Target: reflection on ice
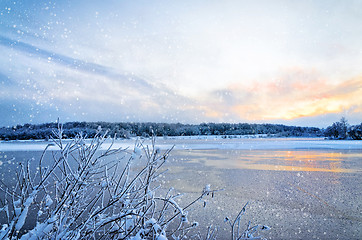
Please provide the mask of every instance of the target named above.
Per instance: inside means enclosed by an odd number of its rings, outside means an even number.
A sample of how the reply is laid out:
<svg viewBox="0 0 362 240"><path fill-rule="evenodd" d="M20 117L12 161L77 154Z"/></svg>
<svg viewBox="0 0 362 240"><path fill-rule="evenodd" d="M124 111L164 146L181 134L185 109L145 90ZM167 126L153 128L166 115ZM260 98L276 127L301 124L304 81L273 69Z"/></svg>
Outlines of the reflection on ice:
<svg viewBox="0 0 362 240"><path fill-rule="evenodd" d="M349 173L361 171L358 167L350 166L347 160L351 158L362 158L362 151L353 151L347 150L343 151L329 150L295 150L291 151L283 150L255 150L251 151L245 150L234 150L230 151L224 150L193 150L188 153L190 156L190 161L199 162L203 162L205 165L219 168L234 169L272 170L281 171L303 171L314 172L318 171L323 172Z"/></svg>

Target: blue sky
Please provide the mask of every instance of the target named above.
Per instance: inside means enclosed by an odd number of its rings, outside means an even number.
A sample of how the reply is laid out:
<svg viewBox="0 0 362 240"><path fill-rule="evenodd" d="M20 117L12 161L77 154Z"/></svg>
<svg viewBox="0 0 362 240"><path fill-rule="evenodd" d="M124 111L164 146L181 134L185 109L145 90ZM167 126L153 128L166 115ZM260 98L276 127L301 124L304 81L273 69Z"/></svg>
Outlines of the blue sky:
<svg viewBox="0 0 362 240"><path fill-rule="evenodd" d="M62 121L146 121L196 123L203 122L265 122L325 127L344 116L353 124L360 123L362 118L362 30L362 1L122 1L49 1L33 0L13 1L1 0L0 6L0 127L31 122L36 123L55 121L59 116Z"/></svg>

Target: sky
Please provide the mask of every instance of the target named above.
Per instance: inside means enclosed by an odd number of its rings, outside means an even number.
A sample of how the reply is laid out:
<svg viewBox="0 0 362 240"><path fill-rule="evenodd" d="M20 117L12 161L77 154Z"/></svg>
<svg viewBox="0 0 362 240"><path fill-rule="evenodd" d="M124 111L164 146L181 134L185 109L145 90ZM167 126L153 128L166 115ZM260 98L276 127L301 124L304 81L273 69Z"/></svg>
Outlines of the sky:
<svg viewBox="0 0 362 240"><path fill-rule="evenodd" d="M19 124L53 122L59 117L61 122L76 121L144 122L176 122L187 123L218 122L279 123L289 125L326 127L345 116L350 124L360 124L362 120L362 1L309 0L297 1L227 0L223 1L201 0L168 1L108 0L99 1L91 0L28 0L16 1L0 0L0 126L11 126Z"/></svg>

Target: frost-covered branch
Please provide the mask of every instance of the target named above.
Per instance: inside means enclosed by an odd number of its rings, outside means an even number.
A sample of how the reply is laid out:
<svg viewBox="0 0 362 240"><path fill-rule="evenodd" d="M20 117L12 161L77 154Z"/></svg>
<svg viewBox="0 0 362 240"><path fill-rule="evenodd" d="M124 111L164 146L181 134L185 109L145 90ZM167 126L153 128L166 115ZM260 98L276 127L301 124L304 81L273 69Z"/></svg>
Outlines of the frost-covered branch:
<svg viewBox="0 0 362 240"><path fill-rule="evenodd" d="M20 165L20 169L16 174L16 184L14 188L5 185L4 180L0 181L0 188L5 194L0 207L0 214L5 214L7 221L0 230L0 239L131 239L135 240L148 239L174 239L180 240L190 237L191 230L197 228L198 222L189 222L188 215L190 207L200 201L204 201L206 197L214 197L214 193L220 190L212 190L208 184L200 193L199 197L182 206L175 200L182 196L171 189L164 195L160 194L164 189L158 182L157 178L166 171L164 165L172 149L167 150L162 153L155 145L155 140L148 146L137 140L133 149L113 149L114 139L106 150L102 150L102 144L110 139L106 138L107 134L100 131L89 142L81 133L70 140L63 140L63 126L59 125L57 130L53 132L52 143L47 146L37 163L30 161ZM239 224L243 212L240 212L232 224L233 239L252 238L259 229L266 228L258 226L248 227L244 232L240 231ZM199 239L216 239L217 228L209 227L207 232L207 236ZM58 146L58 151L47 152L50 145ZM35 224L29 221L30 217L37 220Z"/></svg>

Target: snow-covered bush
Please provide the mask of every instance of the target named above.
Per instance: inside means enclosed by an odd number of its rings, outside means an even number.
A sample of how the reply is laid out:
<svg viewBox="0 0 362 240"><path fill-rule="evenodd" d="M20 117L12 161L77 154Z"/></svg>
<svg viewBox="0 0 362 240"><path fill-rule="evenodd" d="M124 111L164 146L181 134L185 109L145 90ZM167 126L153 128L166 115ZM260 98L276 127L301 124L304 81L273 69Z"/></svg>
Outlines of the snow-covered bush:
<svg viewBox="0 0 362 240"><path fill-rule="evenodd" d="M133 240L150 239L183 239L187 238L210 239L216 239L216 228L209 228L205 237L200 234L190 236L190 230L198 226L198 222L189 222L188 217L188 211L193 204L208 196L213 198L215 191L206 186L198 197L182 208L175 200L179 197L172 189L165 191L156 179L162 172L162 168L171 150L161 153L155 146L154 139L151 146L146 146L141 142L136 142L133 149L113 149L112 145L106 150L100 149L106 139L104 135L97 134L90 142L86 142L83 136L79 134L69 141L62 140L63 132L61 125L53 133L52 143L58 147L59 151L52 151L51 162L45 163L45 154L49 154L46 147L35 170L29 161L21 165L20 171L16 174L17 184L12 188L2 185L0 189L6 193L0 212L6 215L7 222L3 224L0 233L0 239L129 239ZM264 226L249 227L244 231L240 231L240 219L245 210L245 206L233 222L229 221L232 231L231 239L239 239L252 238L256 230L268 228ZM35 218L36 222L32 224L26 224L29 218Z"/></svg>

